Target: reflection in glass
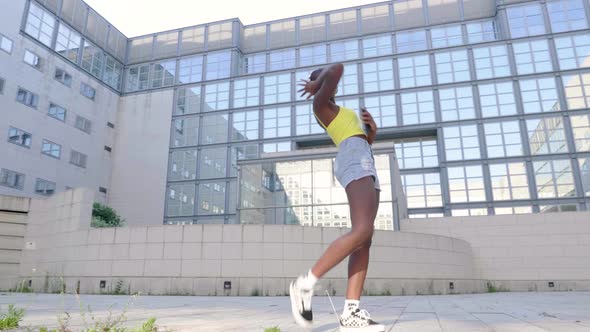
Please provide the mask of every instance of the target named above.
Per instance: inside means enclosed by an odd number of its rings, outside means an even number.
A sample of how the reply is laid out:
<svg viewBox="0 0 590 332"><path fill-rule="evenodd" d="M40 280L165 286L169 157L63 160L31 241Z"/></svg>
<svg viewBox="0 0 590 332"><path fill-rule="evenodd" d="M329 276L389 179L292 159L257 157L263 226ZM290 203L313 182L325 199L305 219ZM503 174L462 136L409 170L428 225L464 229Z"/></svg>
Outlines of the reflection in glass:
<svg viewBox="0 0 590 332"><path fill-rule="evenodd" d="M539 198L551 198L575 196L575 190L573 177L570 160L548 160L544 161L537 161L533 162L533 166L535 174L536 188Z"/></svg>

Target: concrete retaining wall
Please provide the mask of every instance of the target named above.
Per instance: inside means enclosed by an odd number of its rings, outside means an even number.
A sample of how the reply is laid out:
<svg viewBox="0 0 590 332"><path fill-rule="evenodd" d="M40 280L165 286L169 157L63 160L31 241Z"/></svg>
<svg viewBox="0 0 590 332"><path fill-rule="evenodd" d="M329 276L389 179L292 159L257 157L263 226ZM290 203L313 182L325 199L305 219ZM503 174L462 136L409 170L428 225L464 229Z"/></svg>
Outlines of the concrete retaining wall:
<svg viewBox="0 0 590 332"><path fill-rule="evenodd" d="M31 280L33 289L46 292L73 291L88 293L140 292L147 294L247 295L285 295L289 281L309 268L331 242L348 229L306 227L286 225L222 225L148 226L111 229L90 229L92 190L76 189L42 200L32 200L28 220L25 240L28 244L23 252L18 273L21 280ZM525 291L540 290L590 290L590 212L474 217L460 217L402 221L402 232L377 231L374 238L365 292L369 294L434 294L486 292L489 280L497 290ZM321 287L337 294L343 294L346 286L346 261L322 279ZM225 282L231 282L231 289L224 289Z"/></svg>
<svg viewBox="0 0 590 332"><path fill-rule="evenodd" d="M26 230L27 213L29 209L30 199L28 198L5 196L0 196L0 290L6 290L12 288L17 283L19 274L19 268L24 241L24 237Z"/></svg>
<svg viewBox="0 0 590 332"><path fill-rule="evenodd" d="M348 230L336 228L324 228L281 225L202 225L133 227L112 229L89 229L92 193L79 188L32 204L26 241L32 243L32 247L24 252L20 272L21 277L31 281L34 290L58 293L65 286L67 291L78 290L83 293L93 293L121 291L154 294L242 295L284 295L287 291L288 282L301 273L307 271L330 243ZM454 281L454 291L475 291L471 249L465 241L440 236L384 231L377 231L373 241L371 262L366 292L376 294L388 294L445 293L450 292L448 280ZM343 294L346 286L346 263L344 262L326 276L321 285L338 294ZM224 282L231 282L231 289L224 290Z"/></svg>
<svg viewBox="0 0 590 332"><path fill-rule="evenodd" d="M475 275L476 279L493 280L496 288L514 291L583 290L590 290L590 212L562 212L558 213L465 217L436 218L427 220L403 220L401 227L403 231L441 235L462 239L470 243L473 248ZM549 287L549 282L553 282L555 287Z"/></svg>

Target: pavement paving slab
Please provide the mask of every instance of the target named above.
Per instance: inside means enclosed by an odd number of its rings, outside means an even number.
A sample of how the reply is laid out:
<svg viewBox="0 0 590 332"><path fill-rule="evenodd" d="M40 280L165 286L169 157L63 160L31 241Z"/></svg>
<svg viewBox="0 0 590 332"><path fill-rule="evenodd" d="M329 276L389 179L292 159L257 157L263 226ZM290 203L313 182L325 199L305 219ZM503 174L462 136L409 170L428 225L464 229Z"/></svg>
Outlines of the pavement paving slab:
<svg viewBox="0 0 590 332"><path fill-rule="evenodd" d="M266 328L277 327L283 332L306 331L297 326L291 318L289 297L210 297L188 296L147 296L79 295L0 293L0 312L5 311L10 303L26 310L21 332L30 328L34 331L42 325L52 329L58 326L58 316L70 315L69 326L71 330L78 331L89 325L91 314L98 319L104 320L110 314L115 317L124 312L126 319L125 326L134 327L151 317L157 318L157 325L169 331L196 331L201 332L252 331L263 332ZM551 292L545 293L531 292L527 293L507 292L485 294L398 296L369 296L361 298L361 306L369 311L374 319L384 324L387 332L590 332L590 292ZM338 324L328 298L323 295L313 299L314 319L313 331L322 332L338 331ZM332 297L338 311L342 309L343 297Z"/></svg>

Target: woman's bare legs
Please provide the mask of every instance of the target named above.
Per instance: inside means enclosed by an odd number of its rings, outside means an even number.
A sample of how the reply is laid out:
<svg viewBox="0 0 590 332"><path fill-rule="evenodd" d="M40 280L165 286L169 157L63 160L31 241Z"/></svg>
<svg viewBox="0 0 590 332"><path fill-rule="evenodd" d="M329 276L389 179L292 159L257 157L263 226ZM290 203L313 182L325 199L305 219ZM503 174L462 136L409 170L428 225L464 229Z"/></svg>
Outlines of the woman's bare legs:
<svg viewBox="0 0 590 332"><path fill-rule="evenodd" d="M348 265L348 281L346 297L347 300L359 300L362 292L368 269L371 240L362 245L363 246L352 253L349 258ZM375 190L377 196L375 210L375 215L377 211L379 203L379 191ZM374 222L375 217L373 217Z"/></svg>
<svg viewBox="0 0 590 332"><path fill-rule="evenodd" d="M361 295L369 259L369 250L374 228L374 221L377 213L378 201L378 193L375 189L374 184L374 180L370 177L364 177L364 178L351 182L346 188L350 209L352 227L351 231L335 240L326 250L310 271L319 279L326 273L345 258L352 254L349 264L349 277L347 295L347 299L358 299Z"/></svg>

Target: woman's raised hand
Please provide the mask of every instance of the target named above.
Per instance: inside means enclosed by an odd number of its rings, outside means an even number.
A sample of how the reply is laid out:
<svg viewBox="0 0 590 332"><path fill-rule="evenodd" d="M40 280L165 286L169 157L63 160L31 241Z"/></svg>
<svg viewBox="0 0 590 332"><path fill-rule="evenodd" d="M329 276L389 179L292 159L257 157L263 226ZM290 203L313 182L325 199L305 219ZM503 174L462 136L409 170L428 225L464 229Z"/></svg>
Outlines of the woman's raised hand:
<svg viewBox="0 0 590 332"><path fill-rule="evenodd" d="M306 99L309 99L315 95L319 90L319 85L317 81L313 81L302 79L298 86L303 87L297 92L301 92L301 97L304 97L307 93L308 95Z"/></svg>

